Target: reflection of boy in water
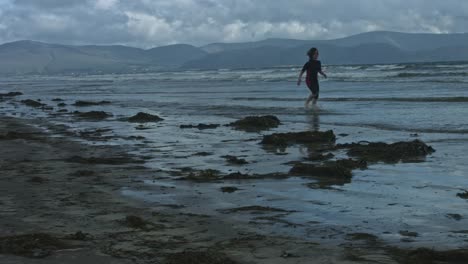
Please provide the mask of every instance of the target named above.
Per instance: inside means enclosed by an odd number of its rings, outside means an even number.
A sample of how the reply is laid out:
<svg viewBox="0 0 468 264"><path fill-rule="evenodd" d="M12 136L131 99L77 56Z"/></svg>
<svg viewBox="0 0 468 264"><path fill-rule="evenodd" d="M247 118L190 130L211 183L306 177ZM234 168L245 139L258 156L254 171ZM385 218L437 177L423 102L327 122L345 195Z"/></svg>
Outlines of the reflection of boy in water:
<svg viewBox="0 0 468 264"><path fill-rule="evenodd" d="M319 90L318 73L327 78L326 74L322 72L321 63L318 59L319 53L317 48L312 48L306 53L309 57L309 61L305 63L300 73L298 78L297 85L301 84L302 75L306 72L306 83L311 92L305 103L305 107L307 108L312 99L314 107L319 96Z"/></svg>

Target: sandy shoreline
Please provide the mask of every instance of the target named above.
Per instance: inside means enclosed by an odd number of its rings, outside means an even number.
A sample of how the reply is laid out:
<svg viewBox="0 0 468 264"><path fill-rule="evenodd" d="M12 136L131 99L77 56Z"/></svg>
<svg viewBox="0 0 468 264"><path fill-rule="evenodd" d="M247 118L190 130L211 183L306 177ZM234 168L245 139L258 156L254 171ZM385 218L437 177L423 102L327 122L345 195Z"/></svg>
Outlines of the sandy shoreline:
<svg viewBox="0 0 468 264"><path fill-rule="evenodd" d="M224 223L218 219L213 219L203 216L181 214L172 209L166 211L155 211L140 202L133 201L119 195L119 189L126 186L138 187L141 183L132 181L132 176L157 173L134 163L120 165L72 162L74 156L115 159L126 156L118 147L91 147L63 138L53 138L48 134L33 127L25 120L9 118L2 118L0 127L1 164L2 173L1 182L1 233L3 248L7 248L5 237L18 235L43 233L57 239L67 245L62 248L45 244L36 246L17 254L42 258L30 258L8 254L0 255L1 263L184 263L182 255L173 255L185 251L201 252L199 258L204 258L212 263L223 263L222 258L229 258L240 263L288 263L288 254L296 255L295 250L301 249L305 255L296 257L290 263L309 263L307 259L323 259L323 263L339 261L341 252L333 250L324 250L313 243L283 238L270 238L256 234L247 228Z"/></svg>
<svg viewBox="0 0 468 264"><path fill-rule="evenodd" d="M371 236L359 234L339 246L322 245L319 241L306 241L295 238L272 236L257 233L253 226L209 216L183 213L176 208L155 207L140 201L135 201L121 195L120 190L125 187L144 188L144 183L134 180L136 175L151 178L156 178L159 172L143 167L143 158L129 156L126 149L116 146L94 146L82 144L67 137L55 137L51 135L65 131L53 131L45 132L32 126L39 121L0 117L0 166L2 173L0 188L0 263L20 263L274 263L431 263L414 252L400 251L386 246ZM430 258L443 260L447 263L460 263L468 258L466 252L455 252L459 255L449 257L431 251L426 253ZM410 262L412 255L424 262Z"/></svg>

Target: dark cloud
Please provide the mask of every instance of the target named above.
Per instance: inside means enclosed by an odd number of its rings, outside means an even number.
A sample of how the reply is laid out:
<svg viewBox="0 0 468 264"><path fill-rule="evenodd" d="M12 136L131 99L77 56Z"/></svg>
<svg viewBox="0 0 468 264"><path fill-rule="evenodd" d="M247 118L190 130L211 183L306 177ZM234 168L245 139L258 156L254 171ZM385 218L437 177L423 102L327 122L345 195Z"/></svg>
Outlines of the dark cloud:
<svg viewBox="0 0 468 264"><path fill-rule="evenodd" d="M18 7L24 6L22 7L28 7L28 6L42 9L59 8L63 8L65 7L70 8L74 6L78 5L84 2L83 0L31 0L13 0L13 4Z"/></svg>
<svg viewBox="0 0 468 264"><path fill-rule="evenodd" d="M330 39L373 30L386 30L406 32L424 32L441 33L464 32L468 14L468 1L462 0L383 0L379 1L371 0L284 0L268 1L244 0L115 0L0 0L0 43L21 39L32 39L41 41L74 44L123 44L144 47L150 47L175 43L188 43L198 45L214 42L254 41L272 37L306 39Z"/></svg>

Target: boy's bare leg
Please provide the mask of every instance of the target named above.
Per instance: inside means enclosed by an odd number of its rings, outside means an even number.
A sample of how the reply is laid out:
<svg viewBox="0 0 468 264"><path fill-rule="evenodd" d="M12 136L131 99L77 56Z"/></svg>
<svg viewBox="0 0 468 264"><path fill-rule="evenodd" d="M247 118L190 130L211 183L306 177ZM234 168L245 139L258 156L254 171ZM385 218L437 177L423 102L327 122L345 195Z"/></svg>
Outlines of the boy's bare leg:
<svg viewBox="0 0 468 264"><path fill-rule="evenodd" d="M317 97L315 95L311 95L313 98L312 105L315 110L318 110L319 108L317 105Z"/></svg>
<svg viewBox="0 0 468 264"><path fill-rule="evenodd" d="M310 94L305 103L304 107L307 108L308 108L308 106L313 99L313 95L311 94Z"/></svg>

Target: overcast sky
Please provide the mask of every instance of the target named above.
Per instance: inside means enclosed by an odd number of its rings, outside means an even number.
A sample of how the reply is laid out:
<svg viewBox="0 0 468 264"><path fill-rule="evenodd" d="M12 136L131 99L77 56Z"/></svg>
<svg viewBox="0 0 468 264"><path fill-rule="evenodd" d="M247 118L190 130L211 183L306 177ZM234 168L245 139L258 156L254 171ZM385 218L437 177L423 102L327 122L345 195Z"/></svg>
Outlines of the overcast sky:
<svg viewBox="0 0 468 264"><path fill-rule="evenodd" d="M198 46L215 42L240 42L261 40L267 38L324 39L337 38L368 31L383 30L406 32L445 33L460 33L468 31L468 0L0 0L0 43L26 39L53 43L76 44L121 44L145 48L178 43L185 43Z"/></svg>

